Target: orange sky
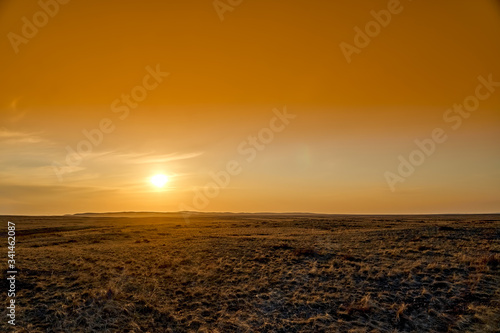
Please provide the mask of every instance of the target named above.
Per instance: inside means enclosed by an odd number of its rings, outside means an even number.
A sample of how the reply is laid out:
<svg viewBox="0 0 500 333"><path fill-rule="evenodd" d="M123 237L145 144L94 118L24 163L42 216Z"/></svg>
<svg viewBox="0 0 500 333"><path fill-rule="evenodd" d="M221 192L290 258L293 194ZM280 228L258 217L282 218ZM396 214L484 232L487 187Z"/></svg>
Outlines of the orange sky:
<svg viewBox="0 0 500 333"><path fill-rule="evenodd" d="M90 211L175 211L185 209L209 211L302 211L332 213L435 213L500 212L500 3L496 1L351 1L299 0L295 1L219 0L219 8L232 9L217 13L212 0L152 1L41 0L51 15L46 14L37 1L1 1L0 7L0 131L0 214L54 214ZM427 140L438 127L447 138L406 177L398 173L399 158L419 157L415 140ZM239 167L226 186L207 187L216 173L226 169L228 161L237 161ZM158 172L171 177L166 189L155 189L147 179ZM376 28L367 46L355 42L357 27L366 32L366 25ZM73 166L66 161L67 149L90 148ZM472 112L447 113L450 107L477 100ZM392 15L386 27L376 23L373 13ZM103 134L88 146L84 131L96 134L96 128ZM286 108L291 117L283 123L272 119ZM340 45L359 46L347 60ZM260 135L269 142L252 147L250 136ZM281 129L269 137L270 120ZM403 181L388 182L388 172Z"/></svg>

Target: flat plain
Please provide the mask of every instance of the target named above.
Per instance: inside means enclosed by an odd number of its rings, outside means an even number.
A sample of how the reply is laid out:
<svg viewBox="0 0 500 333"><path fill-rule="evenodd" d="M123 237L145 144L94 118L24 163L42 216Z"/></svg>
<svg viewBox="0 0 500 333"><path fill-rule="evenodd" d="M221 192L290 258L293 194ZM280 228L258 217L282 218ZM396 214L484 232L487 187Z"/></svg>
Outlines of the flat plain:
<svg viewBox="0 0 500 333"><path fill-rule="evenodd" d="M2 236L6 240L7 220L16 223L16 262L17 268L16 327L7 324L6 308L2 306L0 331L8 332L500 332L500 215L405 215L377 216L302 214L191 214L188 222L178 213L124 213L120 214L89 214L58 216L2 216ZM5 300L8 287L5 273L0 285ZM5 260L7 264L7 245L5 240Z"/></svg>

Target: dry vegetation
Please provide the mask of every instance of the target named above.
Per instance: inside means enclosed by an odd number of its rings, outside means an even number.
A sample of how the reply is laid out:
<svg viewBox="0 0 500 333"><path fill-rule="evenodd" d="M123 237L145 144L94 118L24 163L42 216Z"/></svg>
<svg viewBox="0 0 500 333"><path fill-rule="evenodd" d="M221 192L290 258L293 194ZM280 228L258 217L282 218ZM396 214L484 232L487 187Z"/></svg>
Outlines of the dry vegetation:
<svg viewBox="0 0 500 333"><path fill-rule="evenodd" d="M2 222L13 221L17 226L18 297L17 324L14 330L7 324L5 307L2 311L1 331L34 332L378 332L500 332L500 326L500 215L438 216L370 216L201 214L193 215L188 225L177 213L151 216L135 214L129 216L2 217ZM2 291L7 289L6 280L2 279Z"/></svg>

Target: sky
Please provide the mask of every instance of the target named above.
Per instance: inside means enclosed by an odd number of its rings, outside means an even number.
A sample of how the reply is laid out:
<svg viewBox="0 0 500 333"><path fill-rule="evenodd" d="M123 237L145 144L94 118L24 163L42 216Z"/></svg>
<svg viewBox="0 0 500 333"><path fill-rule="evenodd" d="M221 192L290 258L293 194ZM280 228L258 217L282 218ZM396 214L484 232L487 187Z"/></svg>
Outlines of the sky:
<svg viewBox="0 0 500 333"><path fill-rule="evenodd" d="M223 0L136 1L58 0L24 1L2 0L0 4L0 214L59 214L85 212L146 211L310 212L348 214L483 213L500 212L500 3L492 0L425 1ZM169 177L164 187L155 187L149 179L158 173Z"/></svg>

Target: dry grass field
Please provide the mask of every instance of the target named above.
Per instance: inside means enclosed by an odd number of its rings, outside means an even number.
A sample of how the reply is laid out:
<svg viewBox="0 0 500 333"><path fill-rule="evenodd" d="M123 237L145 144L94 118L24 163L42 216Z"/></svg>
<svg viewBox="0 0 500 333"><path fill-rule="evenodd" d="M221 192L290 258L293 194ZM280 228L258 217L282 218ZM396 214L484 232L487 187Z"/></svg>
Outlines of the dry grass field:
<svg viewBox="0 0 500 333"><path fill-rule="evenodd" d="M2 226L9 221L16 222L16 259L18 270L16 327L8 326L3 306L0 331L9 332L315 332L500 332L500 215L368 216L285 214L194 214L187 224L180 214L143 214L137 213L48 217L2 216ZM6 298L7 283L4 277L1 283L2 293ZM4 240L5 264L7 248ZM6 239L6 227L1 234Z"/></svg>

